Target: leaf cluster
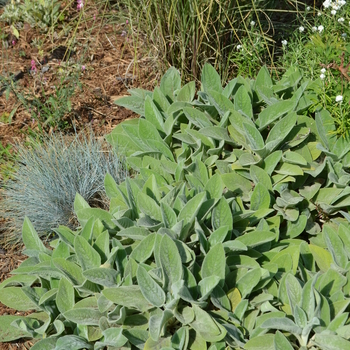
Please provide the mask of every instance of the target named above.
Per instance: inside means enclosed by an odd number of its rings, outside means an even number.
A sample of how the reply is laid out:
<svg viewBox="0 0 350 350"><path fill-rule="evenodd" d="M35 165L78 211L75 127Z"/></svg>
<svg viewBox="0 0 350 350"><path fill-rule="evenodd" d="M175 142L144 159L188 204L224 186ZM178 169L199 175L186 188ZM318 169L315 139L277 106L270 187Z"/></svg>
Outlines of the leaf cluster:
<svg viewBox="0 0 350 350"><path fill-rule="evenodd" d="M56 24L60 20L61 22L64 18L64 16L60 9L61 5L60 1L56 0L41 0L33 2L34 1L26 0L24 2L16 1L16 3L12 2L6 5L2 14L0 17L0 20L5 21L11 24L24 23L28 23L33 26L38 26L43 29L46 29Z"/></svg>
<svg viewBox="0 0 350 350"><path fill-rule="evenodd" d="M261 69L255 81L236 77L223 88L219 76L211 65L205 65L202 74L200 91L195 92L195 82L181 86L180 74L173 68L169 69L154 92L137 89L130 90L131 96L118 100L119 105L126 106L140 114L140 118L126 121L117 126L107 138L111 144L125 153L128 164L139 173L118 185L109 174L103 180L110 203L109 211L91 207L79 194L75 196L74 208L81 227L73 231L61 225L56 231L58 238L50 251L42 244L29 220L24 219L23 238L29 258L0 287L0 301L9 307L36 312L26 317L1 316L2 334L7 334L6 341L27 336L40 340L32 349L114 349L238 349L349 348L350 329L348 308L350 240L348 181L349 143L333 134L332 118L326 110L320 110L313 119L308 112L314 97L312 83L303 80L298 69L291 68L278 83L273 82L265 68Z"/></svg>

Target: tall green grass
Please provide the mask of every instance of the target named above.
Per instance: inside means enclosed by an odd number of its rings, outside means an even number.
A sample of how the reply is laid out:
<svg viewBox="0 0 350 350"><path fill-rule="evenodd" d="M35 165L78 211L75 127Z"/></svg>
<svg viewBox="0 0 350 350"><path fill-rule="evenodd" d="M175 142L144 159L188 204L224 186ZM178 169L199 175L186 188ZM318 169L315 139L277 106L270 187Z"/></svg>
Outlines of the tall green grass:
<svg viewBox="0 0 350 350"><path fill-rule="evenodd" d="M269 7L273 5L273 1L252 0L121 0L119 3L128 31L132 36L136 55L138 48L146 46L160 64L162 71L173 65L179 69L184 80L197 79L204 63L209 62L214 66L224 80L237 68L236 58L240 59L241 55L237 55L237 46L245 48L245 62L253 74L265 63L273 68L273 48L275 41L271 38L274 34L273 25L268 16ZM280 1L287 7L294 6L290 1ZM255 21L253 29L250 21Z"/></svg>

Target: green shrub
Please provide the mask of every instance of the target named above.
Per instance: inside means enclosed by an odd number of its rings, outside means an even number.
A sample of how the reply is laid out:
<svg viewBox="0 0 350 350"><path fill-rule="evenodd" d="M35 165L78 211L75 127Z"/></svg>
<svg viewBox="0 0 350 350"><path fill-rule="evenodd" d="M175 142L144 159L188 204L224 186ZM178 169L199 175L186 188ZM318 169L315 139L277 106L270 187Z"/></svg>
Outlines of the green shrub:
<svg viewBox="0 0 350 350"><path fill-rule="evenodd" d="M73 209L73 203L77 191L84 199L95 206L106 207L108 203L103 186L103 178L109 172L118 183L125 179L126 172L116 153L112 152L91 134L88 136L78 135L71 137L65 137L61 134L53 134L50 138L45 136L42 143L35 143L30 146L22 145L17 147L16 171L12 175L10 179L4 183L0 205L0 215L6 219L6 224L2 228L4 233L1 238L2 242L12 245L21 241L21 234L24 216L28 216L41 237L47 237L54 228L61 224L74 228L77 224Z"/></svg>
<svg viewBox="0 0 350 350"><path fill-rule="evenodd" d="M152 92L136 89L131 90L132 96L118 100L118 104L130 107L141 114L141 118L122 122L108 137L109 142L125 152L128 164L140 173L118 185L109 174L105 178L105 188L110 201L109 211L91 207L80 195L76 196L74 206L81 228L74 231L62 226L55 230L59 238L52 244L53 250L45 249L27 217L23 226L23 238L29 258L0 287L0 302L20 310L36 310L30 316L1 316L0 335L7 341L25 336L40 340L32 349L102 349L106 348L144 349L238 349L349 348L349 272L350 242L348 173L350 144L330 132L334 126L327 110L319 110L314 120L307 114L314 98L311 81L303 81L297 69L289 70L276 85L263 67L255 81L238 77L222 88L219 76L208 64L203 69L201 90L196 93L193 82L181 87L179 73L172 67L164 76L159 87Z"/></svg>
<svg viewBox="0 0 350 350"><path fill-rule="evenodd" d="M26 0L23 2L17 0L16 3L12 1L4 7L4 11L0 18L0 20L5 21L11 24L24 23L24 22L28 23L33 26L38 26L43 29L46 29L56 24L59 20L63 21L64 17L60 10L61 2L57 0L42 0L34 2L30 0Z"/></svg>

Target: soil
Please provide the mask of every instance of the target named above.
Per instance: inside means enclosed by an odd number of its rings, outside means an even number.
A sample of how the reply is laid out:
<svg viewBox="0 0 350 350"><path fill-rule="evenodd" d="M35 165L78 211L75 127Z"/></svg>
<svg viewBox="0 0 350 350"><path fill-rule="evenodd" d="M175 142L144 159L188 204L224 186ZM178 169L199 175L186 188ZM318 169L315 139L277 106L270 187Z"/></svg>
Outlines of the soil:
<svg viewBox="0 0 350 350"><path fill-rule="evenodd" d="M118 10L114 8L97 8L93 1L88 6L84 10L84 19L77 28L74 44L69 46L73 53L68 63L59 51L56 55L54 49L67 48L80 14L76 9L75 5L67 11L65 22L55 26L55 33L47 33L24 22L18 39L14 36L8 23L0 22L0 34L3 34L2 59L0 63L0 77L14 80L15 89L8 94L4 91L0 97L0 166L5 166L7 157L1 150L17 143L25 142L29 135L40 135L41 122L32 117L30 101L38 98L44 101L55 94L61 81L60 73L67 70L78 71L81 88L77 85L71 99L71 110L63 116L59 124L43 127L50 134L56 131L62 131L66 134L92 129L97 137L110 133L117 124L126 119L136 117L134 113L116 105L114 101L127 94L127 89L141 87L151 91L160 77L150 59L141 56L135 57L131 38L128 38L128 25L117 21ZM19 253L20 249L6 252L0 248L0 282L11 276L10 271L17 267L26 257ZM15 341L10 343L0 343L0 350L17 349L28 349L33 344L29 341ZM0 315L15 314L24 314L11 309L0 303ZM15 91L27 96L27 103L22 103ZM72 28L67 35L61 35L69 22ZM36 71L31 70L33 59L35 63ZM0 184L3 179L3 171L0 171ZM0 91L4 85L0 80ZM5 222L0 220L0 228ZM40 47L34 44L41 41ZM63 49L63 56L67 51Z"/></svg>

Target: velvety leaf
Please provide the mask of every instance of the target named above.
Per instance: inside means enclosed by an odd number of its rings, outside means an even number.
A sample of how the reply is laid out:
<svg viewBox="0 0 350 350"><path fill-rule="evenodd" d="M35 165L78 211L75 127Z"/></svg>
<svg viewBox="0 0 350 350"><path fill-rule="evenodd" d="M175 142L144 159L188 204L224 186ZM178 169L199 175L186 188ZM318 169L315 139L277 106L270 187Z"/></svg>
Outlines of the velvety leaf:
<svg viewBox="0 0 350 350"><path fill-rule="evenodd" d="M162 350L165 346L165 348L171 345L171 338L169 337L165 338L160 338L156 341L151 338L147 339L147 340L144 345L143 350Z"/></svg>
<svg viewBox="0 0 350 350"><path fill-rule="evenodd" d="M163 273L163 278L165 281L165 286L171 287L172 284L178 281L182 278L183 272L181 258L177 247L175 243L171 238L164 234L160 242L159 256L159 260Z"/></svg>
<svg viewBox="0 0 350 350"><path fill-rule="evenodd" d="M154 199L147 195L141 192L140 191L137 197L137 204L141 211L145 214L158 221L162 221L162 214L159 206Z"/></svg>
<svg viewBox="0 0 350 350"><path fill-rule="evenodd" d="M202 86L204 91L207 92L210 90L214 90L217 92L222 92L221 78L220 77L216 70L210 64L206 63L203 67L201 76L201 80Z"/></svg>
<svg viewBox="0 0 350 350"><path fill-rule="evenodd" d="M285 336L279 331L277 331L274 338L274 346L275 350L293 350L293 347Z"/></svg>
<svg viewBox="0 0 350 350"><path fill-rule="evenodd" d="M137 271L137 280L140 287L142 293L146 300L148 300L151 304L155 306L160 307L165 303L165 294L161 287L157 284L143 267L139 264Z"/></svg>
<svg viewBox="0 0 350 350"><path fill-rule="evenodd" d="M86 239L80 236L76 236L75 238L74 245L75 252L77 256L79 262L83 270L91 269L92 268L99 267L101 264L101 258L97 251L88 243Z"/></svg>
<svg viewBox="0 0 350 350"><path fill-rule="evenodd" d="M56 298L56 303L57 307L61 314L73 308L74 304L75 304L74 289L70 281L69 282L66 278L62 278L59 283L59 285Z"/></svg>
<svg viewBox="0 0 350 350"><path fill-rule="evenodd" d="M305 283L305 284L302 291L301 305L302 309L306 312L307 315L309 320L313 318L315 313L315 303L314 286L316 282L317 276Z"/></svg>
<svg viewBox="0 0 350 350"><path fill-rule="evenodd" d="M145 119L149 122L159 131L165 132L164 131L164 121L161 112L160 112L150 96L146 96L145 101L144 107L144 111ZM139 124L140 128L139 130L144 130L141 124ZM144 138L144 134L139 134L142 139ZM159 135L157 135L158 140L159 139Z"/></svg>
<svg viewBox="0 0 350 350"><path fill-rule="evenodd" d="M295 222L287 221L286 235L287 237L292 239L297 237L303 232L306 227L307 223L307 216L305 215L300 215L296 221Z"/></svg>
<svg viewBox="0 0 350 350"><path fill-rule="evenodd" d="M218 285L220 281L220 277L216 276L210 276L202 279L198 284L199 290L202 297L198 300L201 300L199 301L206 300L209 295L210 295L214 288Z"/></svg>
<svg viewBox="0 0 350 350"><path fill-rule="evenodd" d="M183 110L185 114L189 121L199 128L202 128L206 127L213 126L213 124L210 120L205 113L195 108L184 107Z"/></svg>
<svg viewBox="0 0 350 350"><path fill-rule="evenodd" d="M229 227L227 226L221 226L211 234L208 240L211 246L213 246L217 244L217 243L221 243L224 242L225 238L226 238L229 231Z"/></svg>
<svg viewBox="0 0 350 350"><path fill-rule="evenodd" d="M67 278L69 280L76 286L81 285L84 283L85 279L83 275L82 274L82 269L76 264L70 261L66 260L62 258L57 258L52 260L55 267L59 269Z"/></svg>
<svg viewBox="0 0 350 350"><path fill-rule="evenodd" d="M196 89L195 83L196 82L192 81L188 83L181 88L177 95L177 101L192 102L193 98L194 98Z"/></svg>
<svg viewBox="0 0 350 350"><path fill-rule="evenodd" d="M251 231L253 232L246 233L242 236L238 237L237 240L241 242L247 246L251 248L271 241L275 239L276 237L276 233L268 231Z"/></svg>
<svg viewBox="0 0 350 350"><path fill-rule="evenodd" d="M275 350L274 343L274 337L276 337L272 334L266 334L264 335L258 336L251 339L244 345L244 349L249 350Z"/></svg>
<svg viewBox="0 0 350 350"><path fill-rule="evenodd" d="M26 311L34 309L38 309L37 305L23 292L22 288L18 287L8 287L0 289L0 302L5 305L16 310L21 311Z"/></svg>
<svg viewBox="0 0 350 350"><path fill-rule="evenodd" d="M11 325L15 320L19 320L25 317L21 316L5 315L3 315L1 316L0 317L0 336L1 342L8 342L25 337L31 337L31 334L22 329L20 329ZM21 309L16 309L19 310Z"/></svg>
<svg viewBox="0 0 350 350"><path fill-rule="evenodd" d="M178 216L178 221L184 220L184 224L190 223L193 221L197 214L199 210L201 205L206 199L206 192L203 192L199 193L187 202L186 204L180 212Z"/></svg>
<svg viewBox="0 0 350 350"><path fill-rule="evenodd" d="M261 328L282 330L288 332L300 335L302 333L302 329L296 325L293 321L285 317L286 318L271 318L265 321L261 326Z"/></svg>
<svg viewBox="0 0 350 350"><path fill-rule="evenodd" d="M160 87L160 89L163 93L170 101L174 101L175 99L175 91L180 89L181 87L181 78L179 73L177 69L171 66L163 76L161 80Z"/></svg>
<svg viewBox="0 0 350 350"><path fill-rule="evenodd" d="M160 337L163 328L169 320L173 315L172 311L168 309L165 309L165 310L151 316L149 322L149 332L152 340L154 341L158 341Z"/></svg>
<svg viewBox="0 0 350 350"><path fill-rule="evenodd" d="M279 102L278 102L271 105L264 109L259 115L257 121L258 127L259 125L259 130L263 130L264 129L273 122L282 116L292 111L295 105L295 102L290 100L284 100Z"/></svg>
<svg viewBox="0 0 350 350"><path fill-rule="evenodd" d="M289 304L293 312L295 306L300 304L302 297L302 288L298 280L290 273L289 272L285 279L287 293L289 301Z"/></svg>
<svg viewBox="0 0 350 350"><path fill-rule="evenodd" d="M38 252L49 252L49 250L43 244L28 217L25 217L24 220L22 231L22 239L26 249L34 250Z"/></svg>
<svg viewBox="0 0 350 350"><path fill-rule="evenodd" d="M118 305L138 309L142 311L145 311L153 307L148 301L144 298L139 286L131 285L133 286L122 286L115 288L107 288L102 291L102 294L109 300Z"/></svg>
<svg viewBox="0 0 350 350"><path fill-rule="evenodd" d="M193 308L195 315L195 320L191 324L192 328L201 335L204 340L211 342L216 342L222 340L226 336L226 332L225 328L218 323L214 321L214 320L207 312L203 310L199 307L193 304Z"/></svg>
<svg viewBox="0 0 350 350"><path fill-rule="evenodd" d="M337 335L331 334L326 334L319 333L321 334L316 334L314 341L318 346L325 350L348 350L350 347L350 341L347 340Z"/></svg>
<svg viewBox="0 0 350 350"><path fill-rule="evenodd" d="M132 251L130 255L130 259L131 258L138 262L143 262L149 258L152 254L154 247L156 235L155 233L152 233L148 235L143 239L141 241Z"/></svg>
<svg viewBox="0 0 350 350"><path fill-rule="evenodd" d="M261 276L261 272L260 268L258 268L249 271L240 278L236 283L236 288L238 288L241 294L242 298L244 298L249 294L250 294L254 287L259 283Z"/></svg>
<svg viewBox="0 0 350 350"><path fill-rule="evenodd" d="M327 150L331 150L336 141L336 136L334 132L335 130L334 120L333 118L327 110L323 109L322 110L317 112L315 116L317 131L319 135L324 146Z"/></svg>
<svg viewBox="0 0 350 350"><path fill-rule="evenodd" d="M248 118L253 118L253 116L252 103L249 95L244 85L240 86L235 95L234 100L234 109L242 114Z"/></svg>
<svg viewBox="0 0 350 350"><path fill-rule="evenodd" d="M208 98L211 103L217 110L222 117L224 117L225 113L229 112L234 110L234 106L230 100L223 95L223 94L212 89L211 88L208 92Z"/></svg>
<svg viewBox="0 0 350 350"><path fill-rule="evenodd" d="M272 186L271 179L268 173L264 170L258 166L254 165L251 165L250 168L250 174L256 186L259 183L265 186L267 190L272 191Z"/></svg>
<svg viewBox="0 0 350 350"><path fill-rule="evenodd" d="M296 113L291 113L286 116L276 123L269 133L265 142L267 150L270 152L274 151L279 144L282 143L291 131L296 123L297 117Z"/></svg>
<svg viewBox="0 0 350 350"><path fill-rule="evenodd" d="M212 212L212 225L215 230L218 229L223 226L227 226L231 231L233 224L232 213L228 203L225 197L221 197L221 198L217 204L214 208Z"/></svg>
<svg viewBox="0 0 350 350"><path fill-rule="evenodd" d="M252 150L258 150L263 149L265 145L262 137L259 131L256 127L251 125L248 123L243 123L244 135Z"/></svg>
<svg viewBox="0 0 350 350"><path fill-rule="evenodd" d="M34 344L31 348L31 350L54 350L56 347L57 337L53 337L51 336L50 338L46 338L39 341Z"/></svg>
<svg viewBox="0 0 350 350"><path fill-rule="evenodd" d="M242 196L243 195L247 193L252 189L252 185L250 181L235 172L231 172L233 173L222 174L221 177L225 185L229 190Z"/></svg>
<svg viewBox="0 0 350 350"><path fill-rule="evenodd" d="M251 197L251 205L250 209L255 211L261 209L265 209L269 208L270 204L270 194L268 190L262 183L258 183L255 187Z"/></svg>
<svg viewBox="0 0 350 350"><path fill-rule="evenodd" d="M213 198L218 199L222 197L223 190L224 188L224 184L219 174L214 174L205 185L205 190L206 190L208 194L208 198Z"/></svg>
<svg viewBox="0 0 350 350"><path fill-rule="evenodd" d="M117 270L103 267L97 267L99 268L94 268L87 270L83 271L83 276L88 280L94 283L99 284L106 287L111 287L116 286L117 282L117 277L119 273Z"/></svg>
<svg viewBox="0 0 350 350"><path fill-rule="evenodd" d="M227 296L231 304L231 311L234 312L236 308L240 303L242 300L242 298L239 290L237 289L239 288L232 288L227 294Z"/></svg>
<svg viewBox="0 0 350 350"><path fill-rule="evenodd" d="M81 325L93 325L97 326L99 325L99 321L102 316L104 316L105 315L98 310L91 308L78 308L76 309L72 309L67 311L62 315L68 320Z"/></svg>
<svg viewBox="0 0 350 350"><path fill-rule="evenodd" d="M72 349L76 350L83 349L93 349L93 346L88 343L84 338L74 335L65 335L67 336L59 337L58 340L57 339L55 350L63 350Z"/></svg>
<svg viewBox="0 0 350 350"><path fill-rule="evenodd" d="M220 285L224 285L225 275L225 269L226 265L225 252L222 244L220 242L213 247L209 251L205 257L202 264L201 272L202 278L213 276L218 276L220 279Z"/></svg>
<svg viewBox="0 0 350 350"><path fill-rule="evenodd" d="M348 258L342 241L339 237L337 232L334 231L330 226L324 225L323 230L323 236L329 252L330 252L335 263L342 268L345 269L348 262Z"/></svg>
<svg viewBox="0 0 350 350"><path fill-rule="evenodd" d="M282 151L276 151L272 153L264 159L263 168L267 173L267 174L272 175L272 174L275 169L277 165L280 161L282 157Z"/></svg>
<svg viewBox="0 0 350 350"><path fill-rule="evenodd" d="M314 245L310 244L309 247L312 254L317 264L321 271L325 272L329 269L333 260L331 255L328 251L321 247Z"/></svg>

